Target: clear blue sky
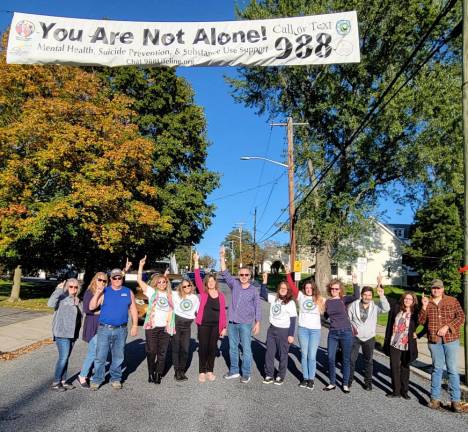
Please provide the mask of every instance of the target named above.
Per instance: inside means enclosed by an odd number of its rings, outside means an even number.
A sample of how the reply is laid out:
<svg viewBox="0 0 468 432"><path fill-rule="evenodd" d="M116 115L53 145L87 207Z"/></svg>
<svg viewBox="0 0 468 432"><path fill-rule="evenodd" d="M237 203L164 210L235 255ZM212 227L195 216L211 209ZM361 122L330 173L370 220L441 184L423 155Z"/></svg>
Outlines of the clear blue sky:
<svg viewBox="0 0 468 432"><path fill-rule="evenodd" d="M237 222L243 222L246 229L253 230L253 211L257 206L257 238L261 239L277 229L271 226L287 205L287 176L283 175L276 183L270 183L282 175L285 168L260 161L240 161L241 156L262 156L284 162L285 140L285 129L280 127L271 128L267 119L257 116L254 111L235 103L230 94L230 89L224 80L224 76L234 76L237 69L216 67L208 68L178 68L178 74L186 78L194 89L196 103L204 107L208 125L208 136L211 143L207 163L209 168L221 174L221 187L211 194L209 201L217 205L214 221L198 247L200 253L217 257L220 243ZM137 21L221 21L234 19L234 0L174 0L170 1L140 0L125 1L119 0L83 0L76 2L57 0L3 0L0 4L0 28L3 32L10 23L12 15L3 11L12 11L79 18L126 20ZM410 223L414 214L409 207L399 208L386 200L382 200L378 210L387 212L385 222ZM288 236L282 233L273 239L283 242L287 242ZM239 193L269 183L257 189ZM286 211L280 221L286 220ZM236 2L242 5L246 0Z"/></svg>

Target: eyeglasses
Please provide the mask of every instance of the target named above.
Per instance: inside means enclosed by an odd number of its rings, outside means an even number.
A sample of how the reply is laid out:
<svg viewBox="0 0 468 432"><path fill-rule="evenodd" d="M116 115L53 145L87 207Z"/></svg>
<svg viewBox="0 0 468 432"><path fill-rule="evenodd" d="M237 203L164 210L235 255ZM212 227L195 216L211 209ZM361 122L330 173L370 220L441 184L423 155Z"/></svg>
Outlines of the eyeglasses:
<svg viewBox="0 0 468 432"><path fill-rule="evenodd" d="M110 279L115 280L122 280L122 276L114 276Z"/></svg>
<svg viewBox="0 0 468 432"><path fill-rule="evenodd" d="M68 287L69 289L72 288L77 289L80 287L73 285L69 285Z"/></svg>
<svg viewBox="0 0 468 432"><path fill-rule="evenodd" d="M248 277L251 275L249 274L245 273L243 274L239 274L240 277Z"/></svg>
<svg viewBox="0 0 468 432"><path fill-rule="evenodd" d="M182 288L191 288L191 285L187 284L186 285L182 285Z"/></svg>
<svg viewBox="0 0 468 432"><path fill-rule="evenodd" d="M161 280L160 280L156 283L159 284L167 284L167 281L163 279Z"/></svg>
<svg viewBox="0 0 468 432"><path fill-rule="evenodd" d="M98 278L97 281L100 282L107 283L107 280Z"/></svg>
<svg viewBox="0 0 468 432"><path fill-rule="evenodd" d="M341 289L339 288L330 288L330 291L338 291Z"/></svg>

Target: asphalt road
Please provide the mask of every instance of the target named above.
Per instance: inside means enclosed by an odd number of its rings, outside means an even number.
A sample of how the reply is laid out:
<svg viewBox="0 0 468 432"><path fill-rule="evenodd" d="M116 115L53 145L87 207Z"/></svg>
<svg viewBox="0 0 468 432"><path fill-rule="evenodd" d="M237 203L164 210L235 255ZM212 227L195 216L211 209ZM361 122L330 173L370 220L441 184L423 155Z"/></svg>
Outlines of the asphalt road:
<svg viewBox="0 0 468 432"><path fill-rule="evenodd" d="M318 358L318 373L315 390L300 389L297 385L300 375L299 351L297 347L291 347L288 375L283 386L261 384L265 347L264 343L268 321L268 304L264 303L264 316L261 334L253 340L254 359L253 380L246 386L237 381L224 381L221 376L227 371L227 339L221 343L221 352L215 363L216 382L198 383L198 352L194 353L188 373L189 381L182 383L175 382L171 368L159 386L147 383L147 377L143 333L141 329L138 338L129 338L126 351L128 360L127 377L122 390L113 390L107 383L99 391L93 392L79 388L61 393L55 393L49 389L57 355L55 345L50 345L12 361L0 363L0 431L94 431L98 432L135 431L230 431L322 431L384 431L407 430L440 431L450 428L451 432L468 430L468 414L456 414L446 411L432 411L425 407L429 383L413 375L410 389L411 401L387 399L385 395L390 385L388 362L384 356L376 355L373 392L366 392L360 387L361 377L358 372L351 394L347 395L338 390L323 393L322 388L326 382L326 330L324 330ZM78 373L85 354L86 344L80 340L73 351L69 369L70 373ZM195 332L193 328L192 335L192 347L196 349Z"/></svg>

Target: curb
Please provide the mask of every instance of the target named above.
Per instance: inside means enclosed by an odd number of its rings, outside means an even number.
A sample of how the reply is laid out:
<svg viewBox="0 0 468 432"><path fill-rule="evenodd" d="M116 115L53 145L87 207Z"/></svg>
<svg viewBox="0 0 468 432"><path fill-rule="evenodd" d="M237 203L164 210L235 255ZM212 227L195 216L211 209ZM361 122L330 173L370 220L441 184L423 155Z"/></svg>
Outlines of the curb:
<svg viewBox="0 0 468 432"><path fill-rule="evenodd" d="M42 346L49 345L53 343L53 338L47 338L26 346L17 349L13 351L7 352L0 352L0 361L8 361L13 360L23 355L33 351L42 347Z"/></svg>

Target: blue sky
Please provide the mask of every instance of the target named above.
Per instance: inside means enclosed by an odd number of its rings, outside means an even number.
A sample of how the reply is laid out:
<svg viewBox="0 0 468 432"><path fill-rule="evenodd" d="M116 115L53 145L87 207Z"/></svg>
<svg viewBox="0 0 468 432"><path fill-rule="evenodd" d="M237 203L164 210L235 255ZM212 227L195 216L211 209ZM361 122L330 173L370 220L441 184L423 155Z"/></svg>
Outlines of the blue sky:
<svg viewBox="0 0 468 432"><path fill-rule="evenodd" d="M236 223L243 222L246 229L253 230L253 210L257 206L257 238L262 239L277 230L272 225L287 205L287 178L282 167L260 161L241 161L240 156L261 156L284 162L284 155L286 144L284 127L271 128L267 119L257 116L254 111L235 103L230 94L230 89L223 76L235 76L236 68L219 67L203 68L178 68L178 74L186 78L194 89L196 103L204 108L208 124L208 137L211 143L207 163L209 168L221 174L221 186L208 197L217 207L213 222L198 247L200 253L217 257L220 243ZM234 19L234 0L174 0L170 1L142 0L125 1L121 0L111 0L69 2L61 0L3 0L0 4L0 28L3 32L11 22L12 14L4 11L12 11L79 18L126 20L137 21L221 21ZM387 200L381 200L379 211L386 210L386 222L407 223L412 221L413 213L409 207L398 207ZM285 234L279 234L274 240L286 242L289 237ZM287 210L280 220L286 220ZM242 5L246 0L237 1Z"/></svg>

